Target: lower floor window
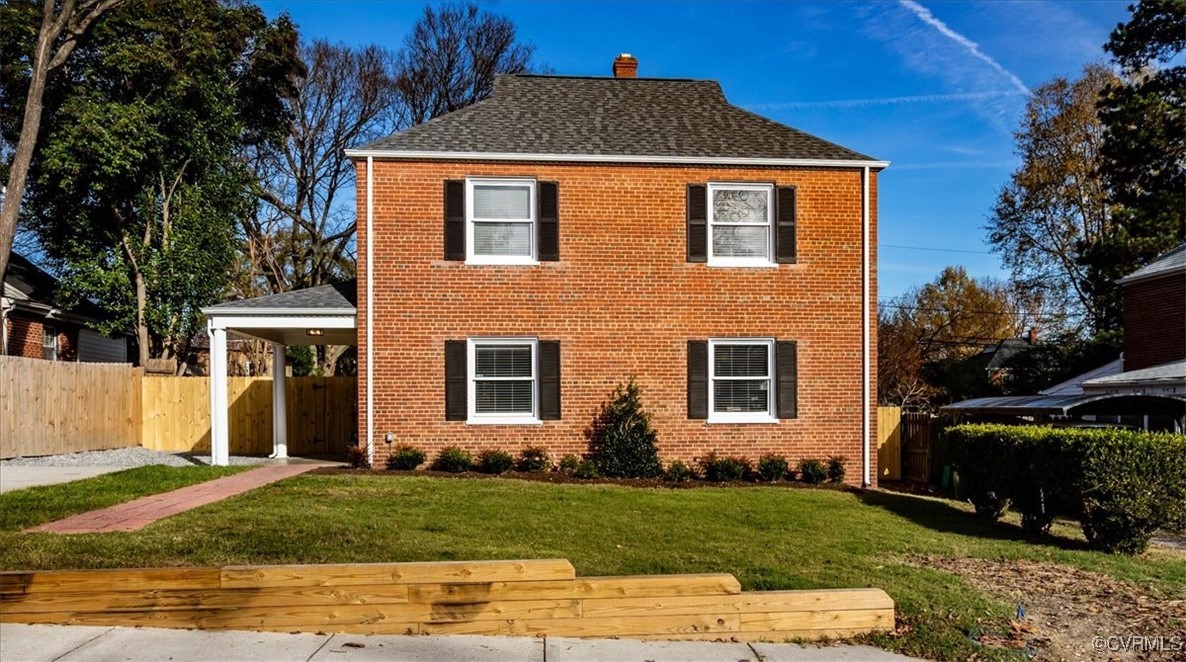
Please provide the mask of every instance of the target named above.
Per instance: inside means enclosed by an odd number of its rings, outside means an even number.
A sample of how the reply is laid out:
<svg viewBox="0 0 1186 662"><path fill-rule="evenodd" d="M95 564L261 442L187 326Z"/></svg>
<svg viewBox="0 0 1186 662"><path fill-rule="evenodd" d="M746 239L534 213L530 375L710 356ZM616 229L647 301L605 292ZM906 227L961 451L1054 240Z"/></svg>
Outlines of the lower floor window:
<svg viewBox="0 0 1186 662"><path fill-rule="evenodd" d="M537 378L536 341L532 339L471 339L469 343L470 387L471 419L475 421L499 422L533 420L537 418L536 404Z"/></svg>
<svg viewBox="0 0 1186 662"><path fill-rule="evenodd" d="M774 353L773 340L722 339L709 341L709 420L743 422L775 420L773 395Z"/></svg>

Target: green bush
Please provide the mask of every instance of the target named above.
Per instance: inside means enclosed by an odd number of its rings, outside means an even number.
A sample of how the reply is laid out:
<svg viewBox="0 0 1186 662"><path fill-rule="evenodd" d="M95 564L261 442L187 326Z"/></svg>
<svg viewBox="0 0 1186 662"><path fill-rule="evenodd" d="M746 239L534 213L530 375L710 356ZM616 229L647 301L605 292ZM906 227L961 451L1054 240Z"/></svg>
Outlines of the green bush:
<svg viewBox="0 0 1186 662"><path fill-rule="evenodd" d="M840 456L829 456L826 469L828 482L839 483L843 482L846 472L846 466L847 458Z"/></svg>
<svg viewBox="0 0 1186 662"><path fill-rule="evenodd" d="M432 470L455 473L460 473L468 471L473 468L473 458L470 452L458 446L450 446L441 450L431 466Z"/></svg>
<svg viewBox="0 0 1186 662"><path fill-rule="evenodd" d="M650 416L644 409L641 397L641 389L631 376L625 385L618 384L608 402L603 403L593 423L586 433L590 446L590 456L601 474L610 477L635 478L648 478L662 475L662 466L658 457L657 434L650 422Z"/></svg>
<svg viewBox="0 0 1186 662"><path fill-rule="evenodd" d="M499 449L488 449L483 451L478 455L477 465L477 469L483 473L492 474L501 474L510 470L514 464L514 458L510 453Z"/></svg>
<svg viewBox="0 0 1186 662"><path fill-rule="evenodd" d="M521 451L519 460L516 464L516 469L521 472L532 473L539 473L547 471L551 468L551 463L550 456L544 448L540 447L527 447Z"/></svg>
<svg viewBox="0 0 1186 662"><path fill-rule="evenodd" d="M789 470L789 466L785 456L768 453L760 457L757 466L757 473L761 480L768 482L774 482L783 480L787 475Z"/></svg>
<svg viewBox="0 0 1186 662"><path fill-rule="evenodd" d="M387 469L392 470L414 470L426 461L427 455L423 450L417 447L405 444L397 446L391 450L386 463Z"/></svg>
<svg viewBox="0 0 1186 662"><path fill-rule="evenodd" d="M664 479L673 482L686 482L695 477L693 469L679 459L671 462L664 474Z"/></svg>
<svg viewBox="0 0 1186 662"><path fill-rule="evenodd" d="M818 484L823 482L827 476L827 472L824 464L821 460L815 459L804 459L799 462L798 470L801 481L810 484Z"/></svg>
<svg viewBox="0 0 1186 662"><path fill-rule="evenodd" d="M591 479L600 477L596 465L591 460L581 459L575 468L572 472L573 476L579 479Z"/></svg>
<svg viewBox="0 0 1186 662"><path fill-rule="evenodd" d="M1142 552L1157 529L1186 529L1186 436L1139 432L1117 429L1073 429L1032 426L964 425L947 430L955 467L978 513L999 507L998 514L1011 501L1021 513L1024 528L1033 534L1047 531L1055 516L1062 515L1077 518L1091 547L1129 554Z"/></svg>
<svg viewBox="0 0 1186 662"><path fill-rule="evenodd" d="M561 457L558 467L561 473L570 474L574 474L582 461L577 455L567 454Z"/></svg>
<svg viewBox="0 0 1186 662"><path fill-rule="evenodd" d="M711 452L698 462L705 480L712 482L726 482L743 480L749 477L752 471L752 464L748 459L741 457L726 457L718 456L715 452Z"/></svg>

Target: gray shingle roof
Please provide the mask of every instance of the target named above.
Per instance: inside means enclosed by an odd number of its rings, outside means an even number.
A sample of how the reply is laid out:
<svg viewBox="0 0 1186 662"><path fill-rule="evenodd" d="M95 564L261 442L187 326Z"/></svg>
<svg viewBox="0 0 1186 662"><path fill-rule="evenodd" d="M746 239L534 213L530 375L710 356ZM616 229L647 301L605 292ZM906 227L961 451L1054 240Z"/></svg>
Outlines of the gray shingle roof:
<svg viewBox="0 0 1186 662"><path fill-rule="evenodd" d="M356 308L356 280L350 280L343 283L319 286L248 299L222 303L206 307L202 310L225 313L238 311L247 312L270 310L315 310L336 311Z"/></svg>
<svg viewBox="0 0 1186 662"><path fill-rule="evenodd" d="M1157 259L1134 272L1122 278L1118 282L1123 284L1169 274L1175 272L1186 273L1186 242L1163 255Z"/></svg>
<svg viewBox="0 0 1186 662"><path fill-rule="evenodd" d="M508 75L496 77L492 96L480 102L358 148L370 151L488 153L706 158L741 158L870 161L870 157L760 116L728 103L718 82L703 80Z"/></svg>

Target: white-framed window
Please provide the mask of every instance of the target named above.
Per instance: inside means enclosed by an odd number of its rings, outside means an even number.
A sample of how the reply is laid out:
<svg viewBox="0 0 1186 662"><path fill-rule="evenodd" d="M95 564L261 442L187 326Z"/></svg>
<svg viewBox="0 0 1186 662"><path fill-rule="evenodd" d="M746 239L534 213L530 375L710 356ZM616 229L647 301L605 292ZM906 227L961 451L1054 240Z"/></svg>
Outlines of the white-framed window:
<svg viewBox="0 0 1186 662"><path fill-rule="evenodd" d="M774 392L774 339L710 339L708 343L709 381L709 422L750 423L776 423Z"/></svg>
<svg viewBox="0 0 1186 662"><path fill-rule="evenodd" d="M43 359L56 361L59 357L59 335L56 327L50 326L43 326Z"/></svg>
<svg viewBox="0 0 1186 662"><path fill-rule="evenodd" d="M534 338L476 338L468 340L469 402L468 422L475 424L539 424L537 395L538 367L538 341Z"/></svg>
<svg viewBox="0 0 1186 662"><path fill-rule="evenodd" d="M775 266L773 258L773 184L726 183L708 183L708 264L718 266Z"/></svg>
<svg viewBox="0 0 1186 662"><path fill-rule="evenodd" d="M536 248L536 181L529 179L468 178L466 182L467 262L478 264L533 264L537 263Z"/></svg>

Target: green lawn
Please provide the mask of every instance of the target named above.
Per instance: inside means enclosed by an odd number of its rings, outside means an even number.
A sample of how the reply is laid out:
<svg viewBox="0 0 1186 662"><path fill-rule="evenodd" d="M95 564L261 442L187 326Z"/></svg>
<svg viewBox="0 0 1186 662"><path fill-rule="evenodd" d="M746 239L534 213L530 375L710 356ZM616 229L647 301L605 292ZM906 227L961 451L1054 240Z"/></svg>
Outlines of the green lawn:
<svg viewBox="0 0 1186 662"><path fill-rule="evenodd" d="M1041 544L1026 543L1015 526L984 524L948 501L890 493L748 487L683 490L626 488L600 485L559 485L511 480L373 477L344 475L303 475L156 523L139 532L67 536L19 533L17 529L40 520L35 516L10 514L14 507L36 514L43 494L47 507L60 507L65 489L95 495L94 481L142 480L144 475L126 472L62 487L0 495L0 566L6 569L435 560L561 557L570 559L580 575L731 572L750 590L877 586L889 591L912 630L902 638L877 637L873 644L927 657L965 659L974 652L1007 659L1011 652L973 650L964 635L965 629L1004 630L1011 607L991 600L953 575L907 564L911 554L1002 559L1026 558L1075 566L1146 584L1156 591L1180 595L1186 592L1186 560L1162 552L1131 558L1086 551L1075 530L1066 528Z"/></svg>

